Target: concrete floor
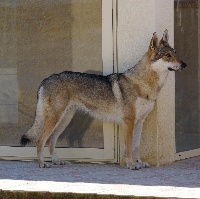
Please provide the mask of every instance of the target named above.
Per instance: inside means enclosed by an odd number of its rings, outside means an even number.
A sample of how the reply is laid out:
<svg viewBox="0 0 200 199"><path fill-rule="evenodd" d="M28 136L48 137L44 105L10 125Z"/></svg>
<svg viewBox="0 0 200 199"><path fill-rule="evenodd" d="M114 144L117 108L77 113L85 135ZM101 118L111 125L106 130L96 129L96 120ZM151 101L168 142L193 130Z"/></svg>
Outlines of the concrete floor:
<svg viewBox="0 0 200 199"><path fill-rule="evenodd" d="M76 198L80 194L87 194L96 194L91 196L91 198L99 198L96 196L100 196L104 198L116 198L122 198L126 196L132 198L142 197L149 198L153 197L166 198L200 198L200 157L190 159L179 161L166 166L154 167L138 170L130 170L118 165L72 163L62 166L53 166L47 169L38 168L38 164L34 162L6 161L0 161L0 190L2 190L0 197L4 192L6 193L16 191L24 191L19 193L36 192L44 192L73 194L72 198Z"/></svg>

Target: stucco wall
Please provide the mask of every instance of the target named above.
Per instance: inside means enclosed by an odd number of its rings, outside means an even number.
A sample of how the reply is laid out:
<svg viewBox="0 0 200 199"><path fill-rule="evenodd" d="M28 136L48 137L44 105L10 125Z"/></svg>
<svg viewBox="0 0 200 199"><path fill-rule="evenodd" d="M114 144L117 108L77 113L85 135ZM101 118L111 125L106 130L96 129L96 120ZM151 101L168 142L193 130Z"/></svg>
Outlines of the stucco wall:
<svg viewBox="0 0 200 199"><path fill-rule="evenodd" d="M157 164L159 165L169 163L174 161L175 149L175 76L174 72L170 73L164 86L159 95L157 102L157 127L158 143L157 152L158 150L157 159L158 157ZM169 42L172 47L174 44L174 0L156 0L156 7L157 12L156 23L156 30L158 33L162 33L163 29L167 28L169 31Z"/></svg>
<svg viewBox="0 0 200 199"><path fill-rule="evenodd" d="M145 0L118 0L118 26L117 31L118 67L119 72L123 72L127 69L136 64L141 58L144 53L147 52L150 40L152 36L153 32L157 32L158 36L161 38L164 30L168 28L170 37L170 43L173 47L173 23L174 19L173 10L173 0L149 0L148 2ZM156 165L165 164L174 161L175 147L175 130L174 126L175 120L174 115L174 101L175 97L174 92L174 74L173 72L168 76L167 81L160 94L154 109L145 122L143 132L141 143L141 156L143 160L147 161L151 164Z"/></svg>

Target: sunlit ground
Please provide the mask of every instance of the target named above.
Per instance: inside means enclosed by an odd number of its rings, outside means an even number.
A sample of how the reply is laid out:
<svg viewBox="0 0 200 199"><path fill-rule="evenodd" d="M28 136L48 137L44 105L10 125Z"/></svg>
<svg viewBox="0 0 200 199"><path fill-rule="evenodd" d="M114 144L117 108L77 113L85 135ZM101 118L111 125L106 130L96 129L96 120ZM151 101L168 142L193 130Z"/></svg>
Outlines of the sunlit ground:
<svg viewBox="0 0 200 199"><path fill-rule="evenodd" d="M0 186L2 190L6 190L35 191L62 192L77 193L87 193L106 194L110 195L139 196L143 196L166 197L189 198L200 198L200 188L196 187L196 188L181 187L169 186L148 186L138 185L116 184L108 184L90 183L78 182L70 183L66 182L44 181L36 181L20 180L4 179L0 179Z"/></svg>

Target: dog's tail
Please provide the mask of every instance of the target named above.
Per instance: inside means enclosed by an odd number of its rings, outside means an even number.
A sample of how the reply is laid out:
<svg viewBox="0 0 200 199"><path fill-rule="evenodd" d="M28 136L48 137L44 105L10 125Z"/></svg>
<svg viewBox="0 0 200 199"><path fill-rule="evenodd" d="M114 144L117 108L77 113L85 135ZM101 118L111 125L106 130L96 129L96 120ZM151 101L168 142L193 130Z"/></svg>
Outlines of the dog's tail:
<svg viewBox="0 0 200 199"><path fill-rule="evenodd" d="M21 138L20 143L23 147L24 146L30 143L35 142L37 138L41 128L36 124L37 122L35 121L33 125L27 132L28 133L25 133Z"/></svg>
<svg viewBox="0 0 200 199"><path fill-rule="evenodd" d="M23 147L24 146L28 144L36 141L42 129L44 121L43 114L43 101L41 96L42 94L42 88L40 88L38 94L38 100L37 104L35 120L31 128L21 137L20 143Z"/></svg>
<svg viewBox="0 0 200 199"><path fill-rule="evenodd" d="M42 129L43 125L43 117L40 117L42 116L37 114L38 110L36 110L36 115L35 120L31 128L21 137L20 143L23 147L24 146L28 144L36 141Z"/></svg>
<svg viewBox="0 0 200 199"><path fill-rule="evenodd" d="M29 137L27 134L24 134L21 138L20 143L22 146L26 146L27 144L32 142L32 139L30 138Z"/></svg>

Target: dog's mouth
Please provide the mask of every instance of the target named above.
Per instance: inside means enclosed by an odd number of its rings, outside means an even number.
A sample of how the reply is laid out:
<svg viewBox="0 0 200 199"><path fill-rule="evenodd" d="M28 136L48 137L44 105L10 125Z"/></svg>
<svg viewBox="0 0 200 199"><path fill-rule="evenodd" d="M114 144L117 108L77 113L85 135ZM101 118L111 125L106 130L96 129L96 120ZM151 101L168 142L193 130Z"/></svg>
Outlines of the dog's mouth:
<svg viewBox="0 0 200 199"><path fill-rule="evenodd" d="M175 71L175 70L169 67L168 66L168 70L171 71Z"/></svg>
<svg viewBox="0 0 200 199"><path fill-rule="evenodd" d="M181 71L185 68L183 67L176 69L175 69L168 67L168 70L171 71Z"/></svg>

